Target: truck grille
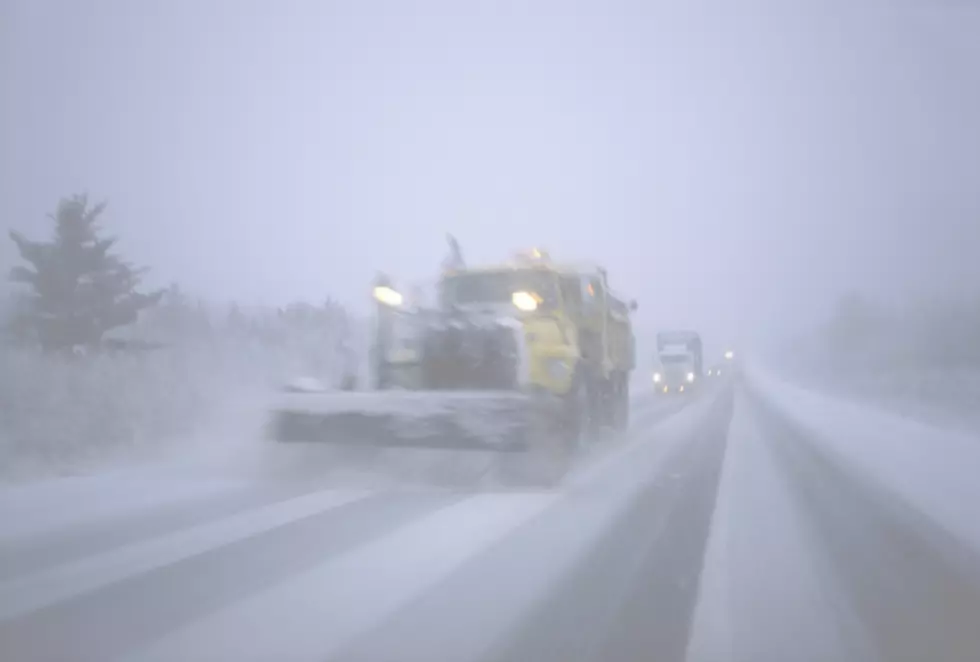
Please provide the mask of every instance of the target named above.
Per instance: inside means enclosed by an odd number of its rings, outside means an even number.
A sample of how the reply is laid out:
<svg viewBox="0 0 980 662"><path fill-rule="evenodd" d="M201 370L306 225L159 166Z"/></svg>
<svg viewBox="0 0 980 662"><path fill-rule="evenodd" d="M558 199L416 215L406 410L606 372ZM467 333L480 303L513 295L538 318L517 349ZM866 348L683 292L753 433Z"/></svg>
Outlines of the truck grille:
<svg viewBox="0 0 980 662"><path fill-rule="evenodd" d="M511 328L500 325L456 324L431 330L427 335L423 344L422 359L423 382L426 388L453 390L459 389L476 390L510 390L518 387L519 356Z"/></svg>

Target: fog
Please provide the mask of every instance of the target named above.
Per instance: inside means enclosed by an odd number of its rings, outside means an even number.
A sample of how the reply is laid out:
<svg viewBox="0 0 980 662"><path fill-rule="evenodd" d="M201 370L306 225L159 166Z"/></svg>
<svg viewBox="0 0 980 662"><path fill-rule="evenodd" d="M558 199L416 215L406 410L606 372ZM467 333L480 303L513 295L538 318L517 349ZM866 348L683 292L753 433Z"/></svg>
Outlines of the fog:
<svg viewBox="0 0 980 662"><path fill-rule="evenodd" d="M10 659L145 660L773 660L980 659L980 526L976 469L980 460L980 4L969 0L846 0L720 3L596 0L349 0L0 0L0 648ZM438 311L413 306L414 285L437 278L451 235L469 263L497 263L536 246L558 261L604 264L613 290L640 304L634 313L594 281L523 269L447 279ZM705 345L683 332L656 349L658 331L696 329ZM395 279L392 288L371 290L380 271Z"/></svg>
<svg viewBox="0 0 980 662"><path fill-rule="evenodd" d="M639 300L638 327L693 326L716 338L758 339L826 314L828 304L847 289L895 294L967 287L980 277L980 200L974 176L980 169L979 9L968 3L915 2L806 3L790 8L709 8L670 3L243 2L7 1L2 12L3 95L0 208L3 224L36 235L60 196L83 191L110 202L107 220L130 258L153 267L152 278L216 298L269 303L333 296L350 305L366 307L366 286L378 269L406 279L432 276L452 231L471 260L497 260L533 244L562 256L606 263L615 287ZM3 242L4 263L14 260L11 244Z"/></svg>

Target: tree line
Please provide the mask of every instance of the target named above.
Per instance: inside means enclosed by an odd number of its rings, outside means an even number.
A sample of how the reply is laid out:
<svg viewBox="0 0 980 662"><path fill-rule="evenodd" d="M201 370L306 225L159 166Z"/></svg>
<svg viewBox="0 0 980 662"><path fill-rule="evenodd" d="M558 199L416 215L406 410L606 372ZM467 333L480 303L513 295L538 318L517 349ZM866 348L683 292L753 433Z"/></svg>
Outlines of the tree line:
<svg viewBox="0 0 980 662"><path fill-rule="evenodd" d="M4 320L8 338L17 342L37 346L48 352L83 349L92 350L153 347L178 338L206 338L220 327L223 332L257 338L274 344L281 339L283 327L313 332L330 327L336 340L348 336L350 321L344 308L328 297L320 306L298 303L270 311L245 313L235 303L227 307L216 321L215 308L192 298L176 284L150 291L142 286L148 269L126 260L117 250L118 237L107 235L101 223L107 202L92 204L85 194L61 198L54 212L47 216L50 231L46 239L32 239L15 230L9 233L23 263L10 269L9 278L19 290ZM132 331L147 327L161 342L134 341Z"/></svg>

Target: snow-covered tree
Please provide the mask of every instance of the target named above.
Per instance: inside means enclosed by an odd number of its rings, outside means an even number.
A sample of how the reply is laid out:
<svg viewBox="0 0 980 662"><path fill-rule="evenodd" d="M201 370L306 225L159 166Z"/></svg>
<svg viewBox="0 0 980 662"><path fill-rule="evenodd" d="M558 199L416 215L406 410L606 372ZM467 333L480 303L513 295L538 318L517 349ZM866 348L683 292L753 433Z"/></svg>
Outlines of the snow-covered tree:
<svg viewBox="0 0 980 662"><path fill-rule="evenodd" d="M105 202L90 206L84 194L61 200L55 213L48 217L55 223L54 235L49 241L33 241L14 231L9 233L26 265L16 266L9 272L11 280L28 286L27 304L20 314L20 324L29 328L44 348L51 349L99 345L108 330L134 323L141 311L156 304L163 292L143 294L137 291L146 269L135 267L111 251L117 239L102 236L98 221L106 206Z"/></svg>

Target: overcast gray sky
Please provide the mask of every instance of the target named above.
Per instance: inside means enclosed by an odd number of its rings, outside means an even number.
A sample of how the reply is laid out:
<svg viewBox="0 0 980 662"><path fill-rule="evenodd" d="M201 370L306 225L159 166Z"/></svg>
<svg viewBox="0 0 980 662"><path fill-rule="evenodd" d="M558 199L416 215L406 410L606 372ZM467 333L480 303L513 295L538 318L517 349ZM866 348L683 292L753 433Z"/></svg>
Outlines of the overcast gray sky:
<svg viewBox="0 0 980 662"><path fill-rule="evenodd" d="M331 295L350 303L366 301L369 281L378 268L409 279L431 275L443 253L445 231L455 232L470 260L497 260L530 245L544 246L555 256L605 262L616 287L640 300L640 326L697 325L716 338L785 327L811 319L847 286L888 294L980 284L980 3L967 0L768 3L594 2L139 0L0 0L0 224L40 235L59 196L80 191L111 201L106 220L129 257L153 267L153 276L209 296L272 303ZM0 264L13 260L10 242L2 241Z"/></svg>

